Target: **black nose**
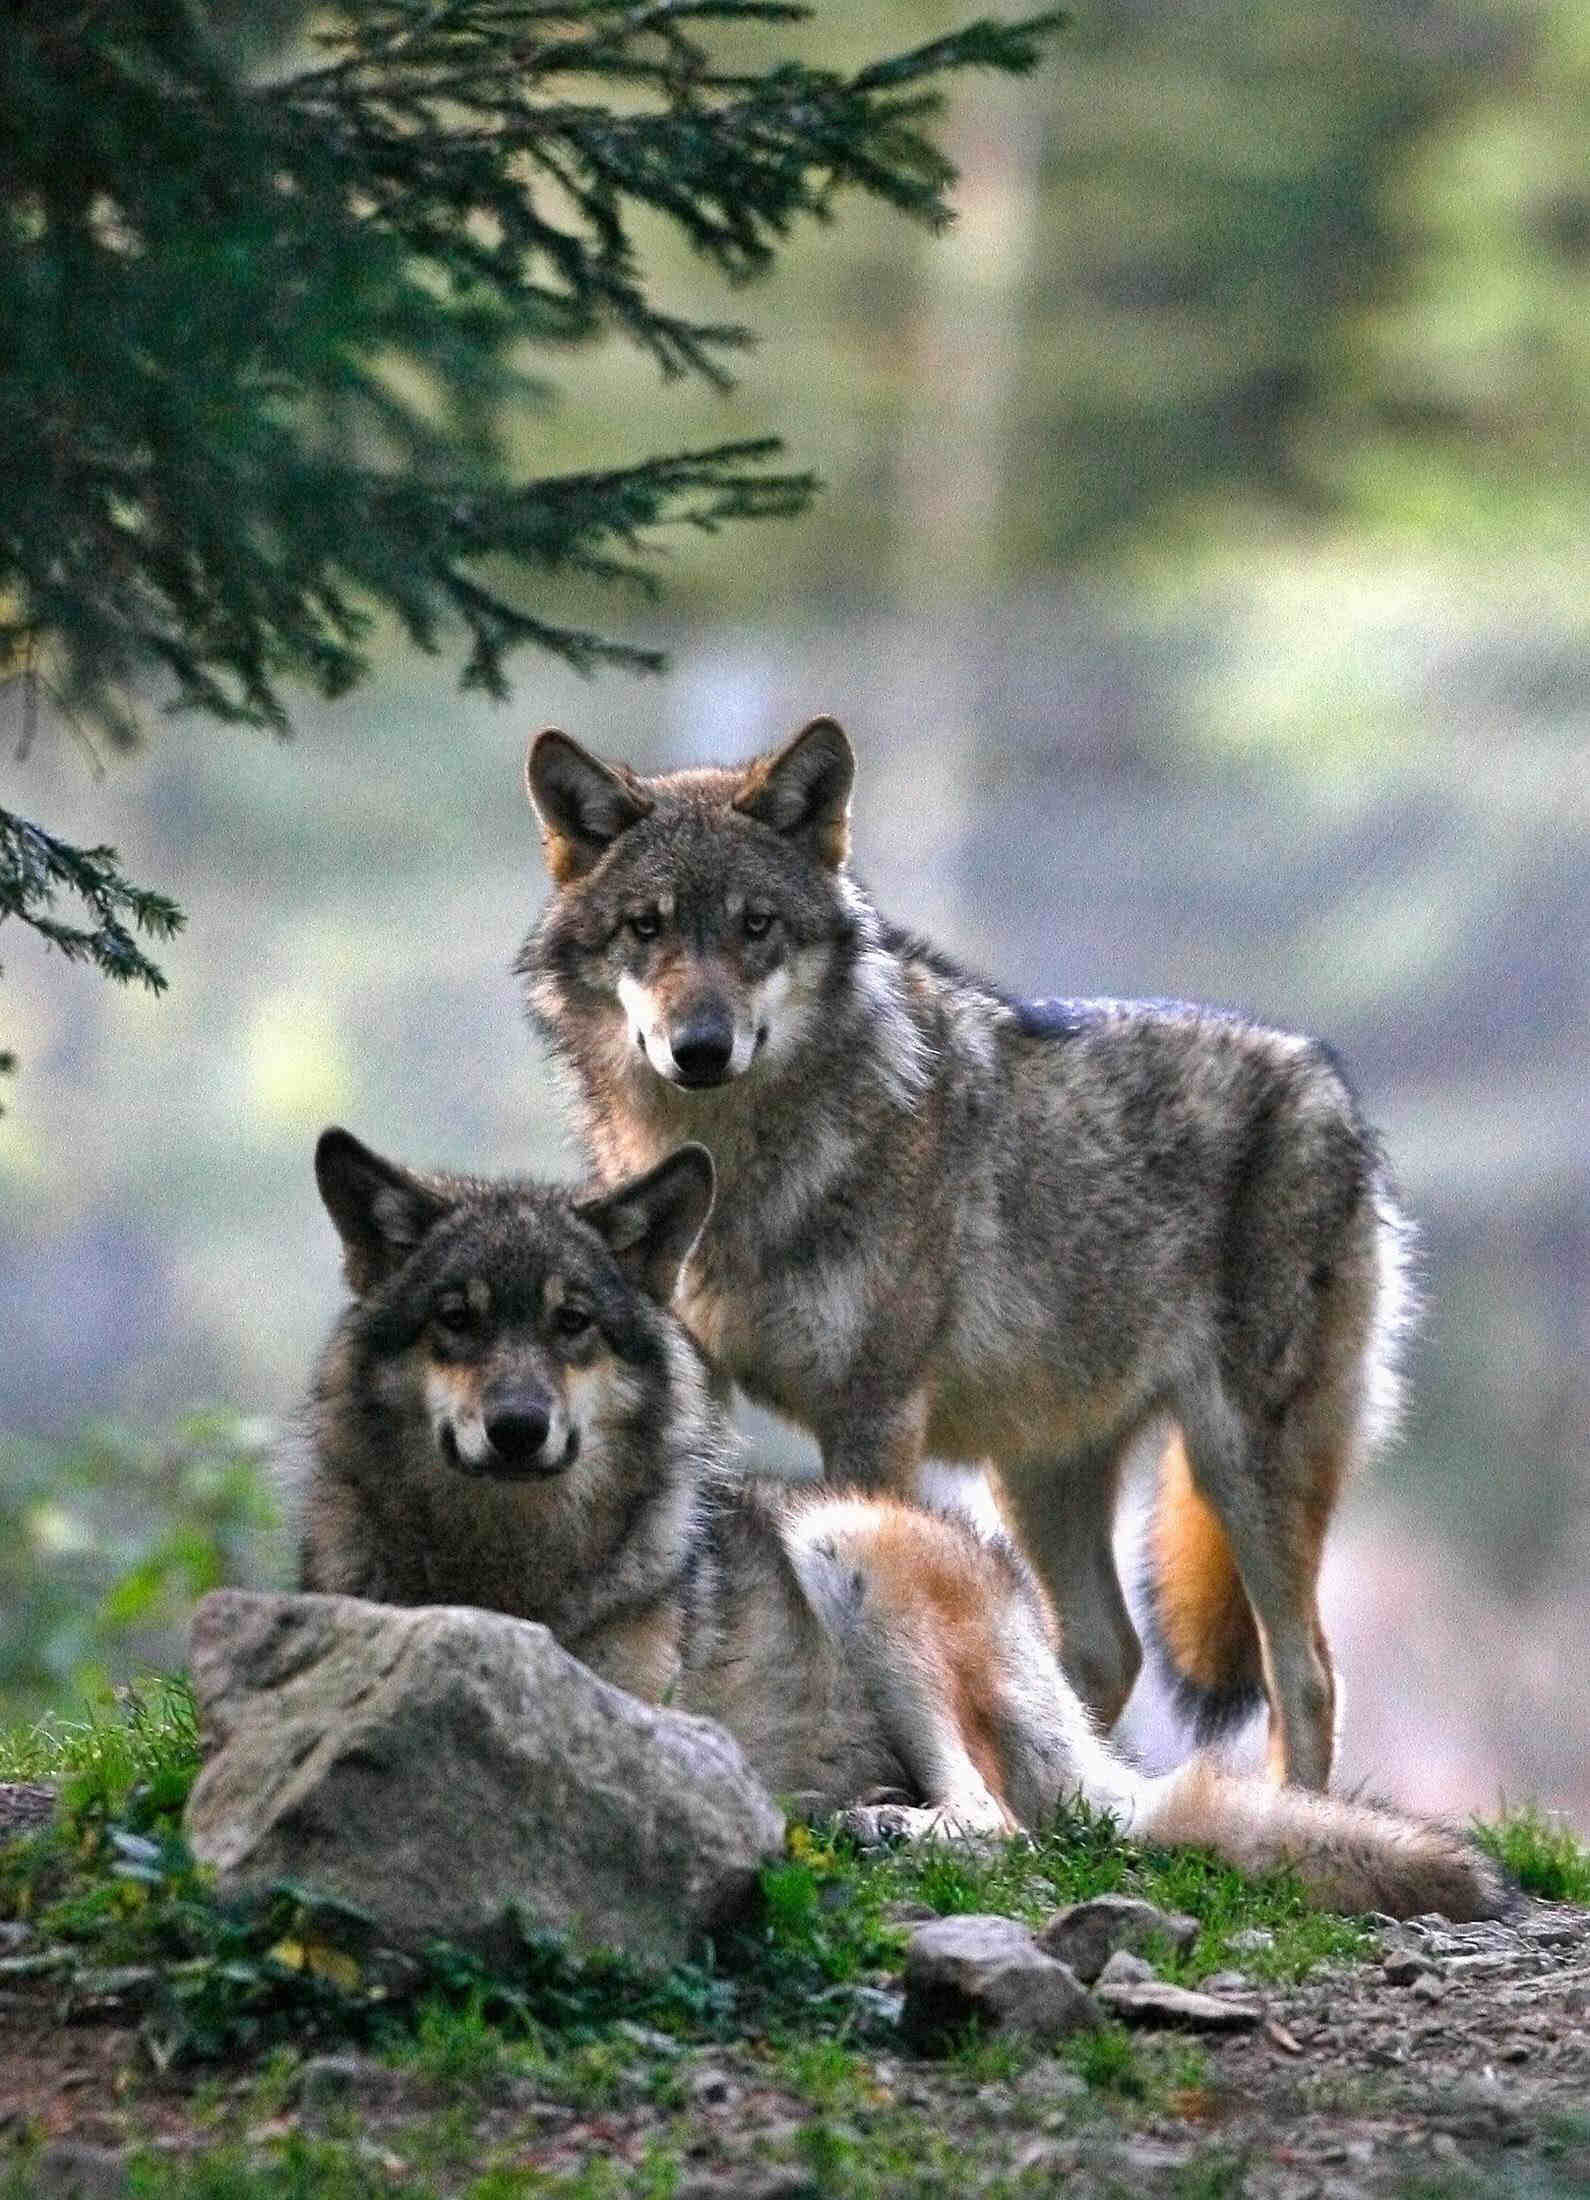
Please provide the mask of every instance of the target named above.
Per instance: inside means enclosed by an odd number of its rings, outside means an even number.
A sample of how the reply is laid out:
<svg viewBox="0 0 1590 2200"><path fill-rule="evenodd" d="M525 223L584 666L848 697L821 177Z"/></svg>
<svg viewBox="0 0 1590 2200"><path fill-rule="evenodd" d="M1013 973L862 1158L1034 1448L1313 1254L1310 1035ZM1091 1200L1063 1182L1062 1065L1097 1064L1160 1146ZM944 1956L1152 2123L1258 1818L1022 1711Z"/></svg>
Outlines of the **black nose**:
<svg viewBox="0 0 1590 2200"><path fill-rule="evenodd" d="M489 1413L484 1420L485 1433L494 1453L508 1466L521 1469L540 1453L550 1428L551 1415L549 1406L537 1400L519 1400L510 1408L506 1407Z"/></svg>
<svg viewBox="0 0 1590 2200"><path fill-rule="evenodd" d="M723 1011L715 1009L694 1012L669 1039L675 1064L684 1083L693 1086L706 1086L721 1082L727 1074L733 1050L733 1033L731 1021Z"/></svg>

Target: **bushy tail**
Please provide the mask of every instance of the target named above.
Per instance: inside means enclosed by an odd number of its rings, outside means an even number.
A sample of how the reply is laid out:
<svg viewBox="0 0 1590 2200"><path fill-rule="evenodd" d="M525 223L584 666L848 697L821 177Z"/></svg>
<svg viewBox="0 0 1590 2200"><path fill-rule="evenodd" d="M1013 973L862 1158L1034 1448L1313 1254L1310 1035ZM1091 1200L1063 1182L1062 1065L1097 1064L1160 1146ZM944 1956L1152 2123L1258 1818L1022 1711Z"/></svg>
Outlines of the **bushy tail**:
<svg viewBox="0 0 1590 2200"><path fill-rule="evenodd" d="M1211 1740L1251 1714L1265 1699L1258 1633L1228 1540L1215 1513L1196 1489L1180 1431L1173 1433L1161 1460L1148 1538L1146 1590L1153 1641L1170 1670L1178 1710L1189 1719L1200 1742Z"/></svg>
<svg viewBox="0 0 1590 2200"><path fill-rule="evenodd" d="M1493 1862L1455 1830L1376 1806L1224 1773L1196 1759L1163 1778L1142 1780L1129 1827L1133 1838L1162 1845L1205 1847L1247 1874L1289 1868L1318 1906L1353 1914L1376 1911L1400 1917L1435 1911L1457 1921L1505 1915L1515 1904L1516 1892Z"/></svg>

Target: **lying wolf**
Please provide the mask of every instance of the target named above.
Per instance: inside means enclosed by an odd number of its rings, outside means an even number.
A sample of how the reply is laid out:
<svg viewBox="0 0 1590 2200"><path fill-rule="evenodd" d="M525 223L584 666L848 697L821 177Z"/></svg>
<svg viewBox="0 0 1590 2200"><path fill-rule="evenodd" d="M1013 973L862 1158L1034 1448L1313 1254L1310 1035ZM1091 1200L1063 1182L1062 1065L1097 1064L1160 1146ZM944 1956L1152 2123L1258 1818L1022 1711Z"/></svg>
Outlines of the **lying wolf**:
<svg viewBox="0 0 1590 2200"><path fill-rule="evenodd" d="M1344 1477L1391 1413L1393 1344L1404 1312L1403 1232L1376 1148L1337 1067L1317 1043L1193 1007L1111 1001L1031 1002L1004 995L880 916L848 868L852 749L834 721L819 718L780 751L744 766L640 778L548 730L532 744L527 773L555 890L519 958L538 1027L575 1076L592 1160L608 1183L654 1164L685 1138L704 1141L718 1166L718 1207L683 1276L678 1311L717 1368L816 1435L831 1482L907 1494L921 1457L995 1463L1005 1512L1064 1617L1066 1672L1100 1722L1113 1723L1135 1679L1141 1653L1116 1574L1111 1533L1123 1460L1146 1430L1174 1421L1151 1539L1156 1629L1206 1734L1269 1695L1272 1774L1324 1788L1334 1744L1334 1681L1316 1602L1323 1538Z"/></svg>
<svg viewBox="0 0 1590 2200"><path fill-rule="evenodd" d="M544 1623L567 1649L626 1690L720 1720L770 1789L823 1812L884 1795L906 1798L893 1820L907 1831L996 1831L1039 1826L1063 1799L1079 1797L1144 1842L1207 1845L1244 1870L1289 1863L1319 1902L1353 1911L1497 1915L1509 1898L1493 1866L1455 1834L1390 1812L1190 1765L1165 1778L1142 1777L1110 1751L1060 1670L1050 1607L1011 1543L899 1501L739 1478L702 1356L667 1306L713 1201L713 1165L702 1147L688 1145L636 1180L584 1201L538 1184L411 1173L334 1128L319 1141L316 1177L340 1235L352 1297L319 1364L306 1425L302 1586L400 1603L475 1603Z"/></svg>

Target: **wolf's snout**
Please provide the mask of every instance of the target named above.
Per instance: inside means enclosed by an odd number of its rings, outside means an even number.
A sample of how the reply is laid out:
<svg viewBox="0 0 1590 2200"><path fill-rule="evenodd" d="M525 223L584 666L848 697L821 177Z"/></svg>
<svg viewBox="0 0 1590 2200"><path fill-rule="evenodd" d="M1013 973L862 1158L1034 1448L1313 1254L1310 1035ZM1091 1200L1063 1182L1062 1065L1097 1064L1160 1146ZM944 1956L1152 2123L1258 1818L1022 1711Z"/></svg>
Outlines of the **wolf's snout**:
<svg viewBox="0 0 1590 2200"><path fill-rule="evenodd" d="M687 1016L670 1035L670 1045L674 1061L682 1082L689 1086L710 1086L722 1082L729 1073L734 1043L733 1023L725 1009L714 1005L697 1009Z"/></svg>
<svg viewBox="0 0 1590 2200"><path fill-rule="evenodd" d="M551 1423L550 1409L538 1400L488 1415L485 1422L485 1432L493 1450L510 1463L522 1464L543 1448Z"/></svg>
<svg viewBox="0 0 1590 2200"><path fill-rule="evenodd" d="M578 1435L571 1427L559 1442L553 1440L557 1411L554 1401L541 1393L520 1393L488 1404L482 1420L488 1451L479 1471L508 1478L559 1473L572 1463Z"/></svg>

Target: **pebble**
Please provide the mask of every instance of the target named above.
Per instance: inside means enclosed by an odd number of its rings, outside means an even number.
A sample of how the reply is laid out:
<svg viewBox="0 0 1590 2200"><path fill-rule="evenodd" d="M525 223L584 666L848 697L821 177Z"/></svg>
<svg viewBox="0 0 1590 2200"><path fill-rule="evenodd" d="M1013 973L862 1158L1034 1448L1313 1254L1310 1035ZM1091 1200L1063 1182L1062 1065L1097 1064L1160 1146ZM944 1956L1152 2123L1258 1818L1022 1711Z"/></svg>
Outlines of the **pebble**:
<svg viewBox="0 0 1590 2200"><path fill-rule="evenodd" d="M1056 2061L1043 2061L1022 2074L1015 2082L1015 2092L1025 2100L1036 2102L1056 2102L1081 2099L1087 2096L1089 2088L1079 2073Z"/></svg>
<svg viewBox="0 0 1590 2200"><path fill-rule="evenodd" d="M1186 1989L1162 1980L1097 1986L1096 1998L1106 2011L1126 2021L1154 2025L1174 2025L1213 2030L1244 2030L1257 2028L1263 2015L1259 2003Z"/></svg>
<svg viewBox="0 0 1590 2200"><path fill-rule="evenodd" d="M850 2002L855 2015L865 2030L891 2030L900 2026L905 1998L903 1993L893 1989L861 1985L850 1989Z"/></svg>
<svg viewBox="0 0 1590 2200"><path fill-rule="evenodd" d="M688 2051L683 2042L670 2035L628 2019L619 2019L613 2026L614 2032L645 2052L669 2059L678 2059Z"/></svg>
<svg viewBox="0 0 1590 2200"><path fill-rule="evenodd" d="M47 2144L32 2161L28 2189L33 2200L124 2200L130 2191L126 2153L66 2139Z"/></svg>
<svg viewBox="0 0 1590 2200"><path fill-rule="evenodd" d="M1117 1948L1109 1957L1097 1975L1097 1984L1138 1983L1157 1977L1153 1964L1125 1948Z"/></svg>
<svg viewBox="0 0 1590 2200"><path fill-rule="evenodd" d="M689 2082L689 2091L693 2100L704 2105L731 2106L741 2098L741 2089L726 2071L713 2067L709 2067L694 2073Z"/></svg>

